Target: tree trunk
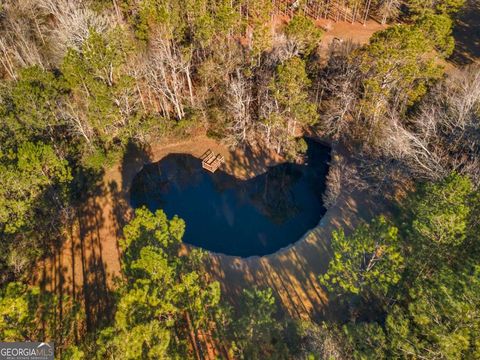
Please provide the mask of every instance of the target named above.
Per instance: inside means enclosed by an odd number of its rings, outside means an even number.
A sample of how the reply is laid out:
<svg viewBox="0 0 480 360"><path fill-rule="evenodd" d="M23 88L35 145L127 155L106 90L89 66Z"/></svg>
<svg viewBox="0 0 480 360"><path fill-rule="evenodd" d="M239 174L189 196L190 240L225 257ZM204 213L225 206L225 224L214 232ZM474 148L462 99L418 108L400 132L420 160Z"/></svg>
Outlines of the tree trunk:
<svg viewBox="0 0 480 360"><path fill-rule="evenodd" d="M195 354L197 360L201 360L200 352L198 346L195 331L192 324L189 312L185 310L184 314L187 322L188 330L191 341L194 348Z"/></svg>

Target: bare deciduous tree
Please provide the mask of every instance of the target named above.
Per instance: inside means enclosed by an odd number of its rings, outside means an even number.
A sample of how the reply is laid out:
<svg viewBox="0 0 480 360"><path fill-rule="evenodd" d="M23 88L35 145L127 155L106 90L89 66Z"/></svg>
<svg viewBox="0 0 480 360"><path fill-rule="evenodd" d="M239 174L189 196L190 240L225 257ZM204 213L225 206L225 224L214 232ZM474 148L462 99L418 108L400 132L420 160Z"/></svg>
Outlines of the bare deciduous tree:
<svg viewBox="0 0 480 360"><path fill-rule="evenodd" d="M227 98L227 105L232 117L232 123L229 129L228 143L232 146L236 146L239 144L246 144L249 140L252 127L251 109L250 107L252 102L251 85L249 81L237 70L236 76L231 80L228 91Z"/></svg>
<svg viewBox="0 0 480 360"><path fill-rule="evenodd" d="M46 68L49 62L45 54L44 48L49 47L46 39L47 33L47 21L46 14L35 0L16 1L7 0L2 2L0 22L0 61L7 75L11 78L16 78L16 74L19 68L36 65Z"/></svg>
<svg viewBox="0 0 480 360"><path fill-rule="evenodd" d="M358 93L360 75L357 66L349 60L350 53L358 46L348 41L340 43L336 42L332 43L329 49L329 60L327 65L320 73L317 83L317 100L319 107L322 111L321 122L321 130L328 136L335 140L344 140L351 136L355 127L352 122L357 120L358 116L356 112L358 106L359 92Z"/></svg>
<svg viewBox="0 0 480 360"><path fill-rule="evenodd" d="M398 16L400 12L400 8L403 2L402 0L380 0L376 6L375 12L381 19L381 24L386 24L389 19L394 19Z"/></svg>
<svg viewBox="0 0 480 360"><path fill-rule="evenodd" d="M60 115L68 126L73 135L77 135L85 139L85 140L89 147L93 145L94 131L89 123L86 118L86 111L81 111L78 107L78 105L73 104L68 100L60 109Z"/></svg>
<svg viewBox="0 0 480 360"><path fill-rule="evenodd" d="M60 61L63 57L67 48L72 48L79 51L84 40L88 37L92 28L99 33L104 33L114 25L115 19L112 14L107 14L105 11L101 14L92 10L88 5L86 1L80 0L38 0L38 5L42 10L50 15L54 18L54 25L51 30L52 43L57 61Z"/></svg>
<svg viewBox="0 0 480 360"><path fill-rule="evenodd" d="M374 156L376 160L369 159L370 164L368 172L374 174L385 173L383 165L389 164L406 173L422 179L433 180L442 178L454 171L470 176L476 184L480 186L480 68L476 66L470 66L451 75L434 89L428 97L423 101L417 114L407 121L401 120L398 114L392 113L381 137L382 141L378 145L378 153Z"/></svg>
<svg viewBox="0 0 480 360"><path fill-rule="evenodd" d="M163 116L170 117L170 108L174 111L178 119L185 118L185 105L194 106L193 86L191 78L192 64L192 54L191 49L182 49L171 40L160 33L152 37L143 70L143 75L148 85L154 92L156 97L160 100Z"/></svg>

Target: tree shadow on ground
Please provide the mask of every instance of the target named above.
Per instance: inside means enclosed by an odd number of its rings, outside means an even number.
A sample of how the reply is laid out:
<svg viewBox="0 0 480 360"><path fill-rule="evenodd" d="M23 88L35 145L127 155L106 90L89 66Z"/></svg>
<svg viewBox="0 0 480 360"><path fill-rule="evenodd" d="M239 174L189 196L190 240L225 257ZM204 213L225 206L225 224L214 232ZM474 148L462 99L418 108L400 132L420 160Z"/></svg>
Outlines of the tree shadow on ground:
<svg viewBox="0 0 480 360"><path fill-rule="evenodd" d="M87 331L94 330L111 319L113 314L112 303L113 297L108 285L108 276L104 256L100 230L104 225L103 204L98 200L105 196L106 190L102 183L104 171L85 168L81 166L76 166L70 192L71 215L64 226L64 232L60 241L54 243L41 263L41 270L38 276L40 286L43 291L49 291L57 295L59 299L58 311L60 319L64 311L62 300L65 295L75 302L83 305Z"/></svg>
<svg viewBox="0 0 480 360"><path fill-rule="evenodd" d="M142 169L144 165L151 162L151 152L149 148L130 141L127 145L118 169L120 177L118 181L110 180L107 185L111 201L110 221L112 222L116 238L117 252L118 259L121 255L118 242L123 236L123 228L132 217L134 212L130 205L130 189L132 181L136 174Z"/></svg>
<svg viewBox="0 0 480 360"><path fill-rule="evenodd" d="M119 170L121 175L121 182L122 182L120 190L124 195L128 195L132 180L137 173L142 169L144 165L150 163L152 158L151 149L146 146L142 146L131 141L127 145L121 162Z"/></svg>
<svg viewBox="0 0 480 360"><path fill-rule="evenodd" d="M129 180L136 172L149 158L148 152L133 143L128 143L118 170L120 174L119 178L114 175L112 179L102 170L97 171L80 167L75 176L75 183L73 187L77 192L73 194L76 213L75 218L71 226L71 234L67 242L56 252L61 259L57 263L61 267L56 269L56 278L61 278L65 286L57 285L57 289L67 288L76 300L84 304L87 331L93 331L111 322L114 315L114 290L117 279L120 273L120 261L121 253L118 240L123 236L122 231L123 227L132 216L132 212L128 203Z"/></svg>
<svg viewBox="0 0 480 360"><path fill-rule="evenodd" d="M471 63L480 59L480 2L477 0L467 0L464 7L459 14L453 30L453 34L456 44L455 50L450 60L457 65L466 65Z"/></svg>

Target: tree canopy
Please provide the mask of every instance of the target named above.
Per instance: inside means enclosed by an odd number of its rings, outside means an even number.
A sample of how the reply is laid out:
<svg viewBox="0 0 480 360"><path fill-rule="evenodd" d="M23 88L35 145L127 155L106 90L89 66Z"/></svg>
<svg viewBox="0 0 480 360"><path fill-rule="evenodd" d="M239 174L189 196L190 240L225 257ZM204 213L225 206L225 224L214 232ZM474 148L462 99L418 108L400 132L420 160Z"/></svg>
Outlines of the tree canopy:
<svg viewBox="0 0 480 360"><path fill-rule="evenodd" d="M143 208L137 210L135 218L124 229L125 237L121 244L123 252L122 267L127 279L119 290L119 298L113 326L102 330L98 342L100 349L98 355L109 357L118 352L123 353L125 359L147 358L152 359L175 358L185 356L187 349L185 342L176 336L179 332L186 334L190 332L196 333L197 329L208 326L220 299L220 291L218 282L208 282L200 267L201 255L194 250L192 254L186 257L179 257L178 252L184 230L184 222L176 217L169 221L163 211L158 211L154 214Z"/></svg>
<svg viewBox="0 0 480 360"><path fill-rule="evenodd" d="M320 276L320 282L325 285L331 291L340 294L344 293L359 294L368 298L370 293L377 296L386 295L390 287L398 283L400 279L404 261L401 250L399 246L398 229L387 222L385 218L381 217L368 224L361 225L355 229L352 235L347 237L342 230L333 233L331 245L332 249L332 258L327 272Z"/></svg>

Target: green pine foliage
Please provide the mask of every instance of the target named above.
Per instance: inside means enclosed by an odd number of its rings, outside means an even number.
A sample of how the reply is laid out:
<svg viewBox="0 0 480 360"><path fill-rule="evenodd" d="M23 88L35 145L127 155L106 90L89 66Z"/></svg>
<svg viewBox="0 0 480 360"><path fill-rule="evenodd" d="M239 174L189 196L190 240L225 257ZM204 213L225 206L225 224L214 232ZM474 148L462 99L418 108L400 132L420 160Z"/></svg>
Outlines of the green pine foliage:
<svg viewBox="0 0 480 360"><path fill-rule="evenodd" d="M478 333L479 323L478 313L480 289L478 261L478 223L476 216L479 203L478 191L474 189L469 179L455 173L435 183L423 183L402 205L401 217L397 219L401 226L401 232L390 226L390 233L394 234L396 247L406 256L402 261L403 271L395 273L395 281L385 282L390 277L374 278L370 287L378 291L371 291L370 305L376 301L383 304L383 320L378 322L350 322L345 325L343 343L351 349L355 359L414 358L437 359L473 359L478 357L480 340ZM332 243L334 253L327 272L319 279L331 293L352 297L358 292L364 261L357 261L372 252L370 248L360 247L365 241L357 241L365 237L382 243L383 233L389 232L385 222L376 220L377 225L360 226L349 238L335 232ZM392 300L389 304L384 302L388 290ZM383 230L378 233L378 225L383 223ZM392 271L394 267L388 266L386 271Z"/></svg>
<svg viewBox="0 0 480 360"><path fill-rule="evenodd" d="M4 90L3 101L0 105L0 113L2 117L2 125L0 135L3 143L2 147L10 143L15 140L20 141L26 140L30 137L40 134L55 136L55 132L59 131L62 121L57 115L59 110L59 104L64 97L67 91L67 87L61 77L55 76L52 72L44 70L37 66L21 69L18 81L7 86Z"/></svg>
<svg viewBox="0 0 480 360"><path fill-rule="evenodd" d="M383 296L387 295L389 288L399 282L404 264L404 260L398 238L398 229L388 223L385 218L381 217L369 224L359 225L350 237L345 236L343 230L337 231L332 234L332 258L327 272L320 276L320 281L331 292L339 294L353 294L365 297L372 296Z"/></svg>
<svg viewBox="0 0 480 360"><path fill-rule="evenodd" d="M406 208L411 220L411 228L409 228L409 237L415 242L421 240L427 242L428 247L435 245L453 247L459 246L465 241L472 211L472 202L475 194L471 180L466 177L454 173L446 178L436 183L427 183L420 186L417 192L411 195L406 204Z"/></svg>
<svg viewBox="0 0 480 360"><path fill-rule="evenodd" d="M30 334L32 334L36 326L35 321L36 309L36 305L39 295L39 288L29 288L25 285L17 282L11 282L0 293L0 335L3 341L22 341L28 339Z"/></svg>
<svg viewBox="0 0 480 360"><path fill-rule="evenodd" d="M285 33L287 37L295 43L301 53L303 53L307 55L311 53L316 49L320 42L321 38L323 34L322 30L315 25L313 21L309 17L299 14L293 15L293 17L285 27Z"/></svg>
<svg viewBox="0 0 480 360"><path fill-rule="evenodd" d="M245 289L243 292L242 303L239 313L239 317L231 324L231 334L233 351L235 355L242 359L276 359L286 358L288 349L287 351L281 337L282 325L275 319L276 305L271 289L262 290L258 289L249 290Z"/></svg>
<svg viewBox="0 0 480 360"><path fill-rule="evenodd" d="M64 344L65 339L69 339L73 334L76 322L82 317L77 305L72 305L71 299L64 295L61 296L42 291L39 287L31 286L21 282L10 282L9 284L0 289L0 336L3 341L12 342L19 342L32 341L32 339L50 339L55 342L56 346L61 348ZM63 305L62 321L58 322L58 307L60 301ZM38 326L39 323L44 326Z"/></svg>
<svg viewBox="0 0 480 360"><path fill-rule="evenodd" d="M123 252L122 267L127 279L118 290L118 301L114 325L101 331L98 342L99 349L97 354L99 358L114 356L115 353L122 353L125 359L136 359L140 358L153 359L186 358L188 351L187 341L189 332L196 333L200 328L208 329L209 319L213 319L220 299L220 290L218 282L208 282L201 267L202 254L194 250L192 254L184 257L179 257L178 252L185 226L183 221L175 217L169 221L163 211L158 211L154 214L143 208L136 211L136 216L124 229L125 237L121 243ZM180 340L177 334L183 334Z"/></svg>
<svg viewBox="0 0 480 360"><path fill-rule="evenodd" d="M10 152L0 158L0 232L13 233L28 226L32 220L33 212L39 207L47 205L40 200L43 193L53 187L61 194L64 190L64 186L72 179L67 161L63 160L56 155L54 150L51 146L40 143L27 142L19 146L16 153Z"/></svg>
<svg viewBox="0 0 480 360"><path fill-rule="evenodd" d="M350 324L344 325L343 329L346 345L351 349L354 360L367 360L372 359L379 360L388 358L387 353L387 338L383 329L380 325L374 322L369 323L365 322L357 324Z"/></svg>
<svg viewBox="0 0 480 360"><path fill-rule="evenodd" d="M389 104L395 103L404 108L413 104L424 95L432 81L441 77L444 72L434 56L432 43L423 30L416 25L394 25L383 31L375 33L371 39L369 45L353 53L351 61L358 61L361 72L364 76L362 100L362 112L367 117L377 117L384 112Z"/></svg>
<svg viewBox="0 0 480 360"><path fill-rule="evenodd" d="M315 124L318 120L315 104L309 101L308 89L312 81L308 78L305 61L297 57L293 57L282 64L278 65L275 76L272 80L269 87L272 92L274 97L280 106L280 115L285 119L289 119L302 124Z"/></svg>
<svg viewBox="0 0 480 360"><path fill-rule="evenodd" d="M453 52L455 44L452 34L453 24L453 20L448 15L442 14L435 14L427 13L418 19L417 25L425 35L429 39L436 50L439 51L442 56L446 57L450 56Z"/></svg>
<svg viewBox="0 0 480 360"><path fill-rule="evenodd" d="M480 324L479 310L480 306L480 269L476 266L472 267L468 265L457 271L445 267L429 280L416 282L409 291L409 302L407 307L394 306L387 316L386 325L392 356L399 358L414 357L429 359L474 359L480 357L480 337L478 331Z"/></svg>
<svg viewBox="0 0 480 360"><path fill-rule="evenodd" d="M440 14L453 14L459 11L465 4L465 0L407 0L406 3L408 10L413 17L420 16L424 15L425 13L434 12Z"/></svg>
<svg viewBox="0 0 480 360"><path fill-rule="evenodd" d="M88 38L82 45L81 52L69 48L62 65L62 73L72 92L72 96L79 99L78 111L86 113L87 125L95 135L90 141L95 142L101 147L108 149L116 142L126 143L137 123L138 117L133 114L127 118L121 109L120 104L132 101L132 78L121 71L125 63L128 50L128 41L120 30L113 31L107 34L100 34L92 29Z"/></svg>

